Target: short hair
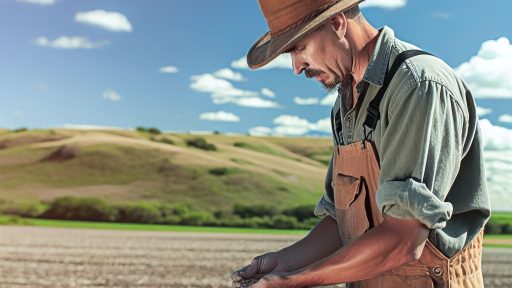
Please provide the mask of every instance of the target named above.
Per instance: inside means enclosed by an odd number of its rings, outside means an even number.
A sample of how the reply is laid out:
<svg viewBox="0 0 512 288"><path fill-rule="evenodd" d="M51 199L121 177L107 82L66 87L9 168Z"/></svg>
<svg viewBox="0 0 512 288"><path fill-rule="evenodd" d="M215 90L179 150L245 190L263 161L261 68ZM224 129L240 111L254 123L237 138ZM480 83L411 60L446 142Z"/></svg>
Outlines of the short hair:
<svg viewBox="0 0 512 288"><path fill-rule="evenodd" d="M360 10L359 6L357 5L354 6L343 12L346 18L349 19L350 19L358 23L361 23L365 21L365 19Z"/></svg>

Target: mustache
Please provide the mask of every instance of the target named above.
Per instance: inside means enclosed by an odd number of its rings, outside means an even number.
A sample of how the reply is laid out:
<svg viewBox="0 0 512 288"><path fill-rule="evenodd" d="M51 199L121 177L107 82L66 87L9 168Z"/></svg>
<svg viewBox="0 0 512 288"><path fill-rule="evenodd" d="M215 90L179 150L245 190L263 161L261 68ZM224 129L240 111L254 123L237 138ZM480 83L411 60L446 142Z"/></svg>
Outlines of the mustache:
<svg viewBox="0 0 512 288"><path fill-rule="evenodd" d="M317 76L325 72L323 72L323 71L310 68L308 69L306 69L304 73L307 78L312 78Z"/></svg>

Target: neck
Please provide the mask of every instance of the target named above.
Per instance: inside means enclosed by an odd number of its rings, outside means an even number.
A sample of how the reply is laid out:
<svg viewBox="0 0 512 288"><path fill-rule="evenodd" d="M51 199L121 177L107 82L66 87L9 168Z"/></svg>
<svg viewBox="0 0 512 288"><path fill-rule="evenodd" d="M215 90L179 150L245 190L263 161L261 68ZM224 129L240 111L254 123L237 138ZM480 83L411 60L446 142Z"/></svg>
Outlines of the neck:
<svg viewBox="0 0 512 288"><path fill-rule="evenodd" d="M363 77L375 48L378 37L379 31L369 24L370 23L365 22L363 24L357 25L348 25L347 30L347 35L352 39L348 39L352 42L352 70L350 74L352 74L354 81L354 86L361 81L362 81Z"/></svg>

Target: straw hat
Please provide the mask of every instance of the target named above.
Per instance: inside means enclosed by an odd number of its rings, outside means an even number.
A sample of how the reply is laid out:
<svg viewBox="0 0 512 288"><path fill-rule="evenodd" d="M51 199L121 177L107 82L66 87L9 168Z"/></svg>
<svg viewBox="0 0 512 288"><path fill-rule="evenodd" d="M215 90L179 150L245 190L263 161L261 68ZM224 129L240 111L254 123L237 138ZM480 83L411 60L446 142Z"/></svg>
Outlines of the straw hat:
<svg viewBox="0 0 512 288"><path fill-rule="evenodd" d="M247 55L247 62L249 67L253 69L259 68L265 65L287 50L303 36L308 32L318 27L333 16L340 12L346 11L365 0L258 0L261 9L269 27L269 32L265 33L252 47Z"/></svg>

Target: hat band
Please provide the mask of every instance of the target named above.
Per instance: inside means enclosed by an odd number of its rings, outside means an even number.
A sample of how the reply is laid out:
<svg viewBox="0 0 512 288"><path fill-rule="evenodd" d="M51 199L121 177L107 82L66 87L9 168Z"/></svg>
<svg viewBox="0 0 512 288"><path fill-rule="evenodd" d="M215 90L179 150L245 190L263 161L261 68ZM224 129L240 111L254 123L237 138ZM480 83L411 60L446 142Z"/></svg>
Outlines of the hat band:
<svg viewBox="0 0 512 288"><path fill-rule="evenodd" d="M287 32L292 29L305 23L311 20L335 4L336 2L334 4L332 3L319 7L317 10L305 16L305 17L298 21L278 31L272 33L272 31L269 35L273 37L278 36Z"/></svg>

